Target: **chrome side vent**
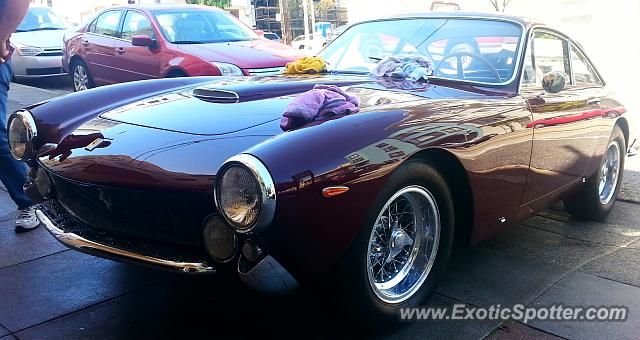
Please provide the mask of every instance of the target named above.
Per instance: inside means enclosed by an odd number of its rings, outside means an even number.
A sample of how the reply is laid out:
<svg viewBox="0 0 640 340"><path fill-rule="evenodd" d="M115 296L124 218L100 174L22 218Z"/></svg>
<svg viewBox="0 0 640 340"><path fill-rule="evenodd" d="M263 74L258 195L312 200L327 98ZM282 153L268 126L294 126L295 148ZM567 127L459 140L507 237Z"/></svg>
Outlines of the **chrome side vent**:
<svg viewBox="0 0 640 340"><path fill-rule="evenodd" d="M199 99L210 102L219 103L236 103L240 101L239 95L235 92L216 89L204 88L197 88L193 90L193 96Z"/></svg>

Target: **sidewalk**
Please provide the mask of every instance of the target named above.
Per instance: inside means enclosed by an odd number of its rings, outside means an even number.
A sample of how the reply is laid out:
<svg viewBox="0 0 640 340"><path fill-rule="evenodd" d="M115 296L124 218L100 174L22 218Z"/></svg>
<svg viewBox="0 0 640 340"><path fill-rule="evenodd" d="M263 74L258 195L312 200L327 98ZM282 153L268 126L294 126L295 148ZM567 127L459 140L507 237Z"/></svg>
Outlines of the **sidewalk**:
<svg viewBox="0 0 640 340"><path fill-rule="evenodd" d="M10 115L15 111L31 104L36 103L60 96L68 93L67 91L42 89L23 85L15 83L11 83L11 87L9 93L8 107L7 114ZM0 220L5 220L8 215L13 215L17 208L9 196L1 182L0 184Z"/></svg>

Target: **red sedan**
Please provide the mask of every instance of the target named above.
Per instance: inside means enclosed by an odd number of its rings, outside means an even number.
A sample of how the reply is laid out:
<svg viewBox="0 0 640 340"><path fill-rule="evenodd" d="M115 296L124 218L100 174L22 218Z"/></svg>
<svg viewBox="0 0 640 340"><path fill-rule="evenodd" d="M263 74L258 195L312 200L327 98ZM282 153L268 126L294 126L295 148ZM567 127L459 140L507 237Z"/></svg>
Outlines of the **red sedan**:
<svg viewBox="0 0 640 340"><path fill-rule="evenodd" d="M145 6L133 5L106 9L72 36L65 38L63 66L73 77L74 90L79 91L102 85L148 79L173 77L222 75L227 76L264 75L280 73L286 63L300 57L298 51L286 45L261 38L251 29L225 11L211 7L183 5L177 6Z"/></svg>

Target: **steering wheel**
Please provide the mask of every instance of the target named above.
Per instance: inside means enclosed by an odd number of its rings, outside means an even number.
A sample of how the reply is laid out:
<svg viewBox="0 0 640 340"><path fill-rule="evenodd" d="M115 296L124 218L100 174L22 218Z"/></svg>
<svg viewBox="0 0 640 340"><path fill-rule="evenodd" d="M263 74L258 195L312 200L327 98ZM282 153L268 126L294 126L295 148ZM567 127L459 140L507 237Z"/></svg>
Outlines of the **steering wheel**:
<svg viewBox="0 0 640 340"><path fill-rule="evenodd" d="M470 57L474 59L478 60L483 63L492 74L498 82L502 82L502 78L494 66L487 60L482 56L472 52L461 50L457 50L459 51L454 51L445 56L436 66L434 70L435 74L443 75L441 69L444 62L451 58L456 58L456 66L458 78L463 80L465 79L464 72L462 57Z"/></svg>

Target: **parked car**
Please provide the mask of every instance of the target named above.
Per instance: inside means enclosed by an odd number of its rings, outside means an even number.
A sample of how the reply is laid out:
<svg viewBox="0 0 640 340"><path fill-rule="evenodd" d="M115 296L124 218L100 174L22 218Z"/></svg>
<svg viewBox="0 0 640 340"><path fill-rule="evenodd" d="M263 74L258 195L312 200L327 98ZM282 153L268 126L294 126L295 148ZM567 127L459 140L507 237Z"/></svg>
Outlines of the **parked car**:
<svg viewBox="0 0 640 340"><path fill-rule="evenodd" d="M300 53L286 45L260 38L254 31L225 11L206 6L184 5L133 5L106 9L65 42L63 66L73 77L75 92L96 86L140 80L159 78L213 75L236 76L279 74L287 63L300 57Z"/></svg>
<svg viewBox="0 0 640 340"><path fill-rule="evenodd" d="M318 33L303 35L297 37L292 41L291 45L294 49L303 50L308 55L313 55L320 51L326 44L326 39L322 35Z"/></svg>
<svg viewBox="0 0 640 340"><path fill-rule="evenodd" d="M633 126L624 107L607 91L604 80L578 44L562 33L535 22L509 16L431 13L362 22L351 27L319 54L331 65L327 73L317 75L232 78L201 77L137 82L91 90L29 107L9 117L11 153L31 166L26 192L38 202L36 215L56 239L73 249L95 255L188 273L236 272L246 285L269 292L282 292L329 277L322 286L357 311L350 315L397 320L397 309L420 306L433 292L442 277L454 243L479 242L561 200L572 215L597 221L605 218L616 201ZM278 124L285 108L299 95L319 84L335 85L361 100L358 114L326 116L285 133ZM372 60L362 46L383 36L385 53L411 52L439 60L427 82L369 76L379 60ZM449 47L433 49L445 39ZM503 42L501 50L494 46L498 37ZM491 40L488 47L476 43Z"/></svg>
<svg viewBox="0 0 640 340"><path fill-rule="evenodd" d="M275 33L271 32L265 32L263 35L263 37L269 40L275 41L277 42L281 42L281 38Z"/></svg>
<svg viewBox="0 0 640 340"><path fill-rule="evenodd" d="M49 7L35 6L30 6L23 20L11 38L11 44L15 49L16 53L12 58L12 66L15 78L29 78L51 76L60 76L66 74L62 68L61 56L63 55L63 37L65 33L71 26L64 18Z"/></svg>

